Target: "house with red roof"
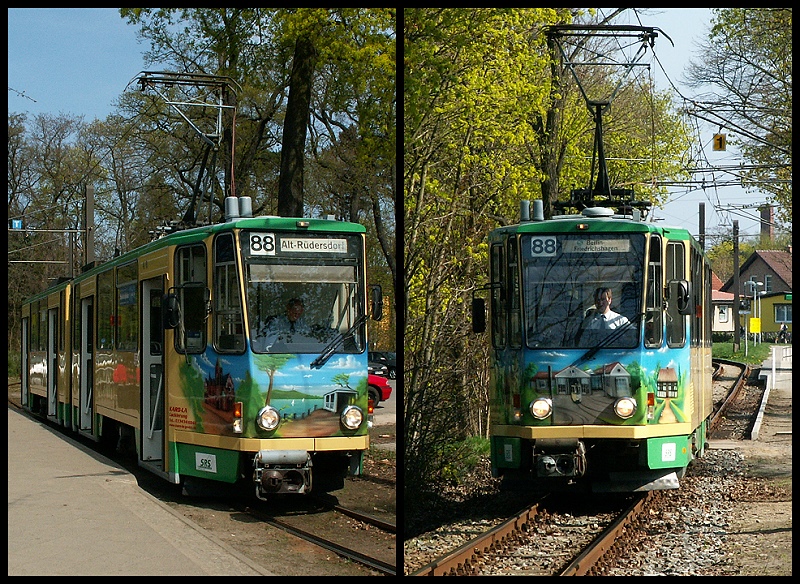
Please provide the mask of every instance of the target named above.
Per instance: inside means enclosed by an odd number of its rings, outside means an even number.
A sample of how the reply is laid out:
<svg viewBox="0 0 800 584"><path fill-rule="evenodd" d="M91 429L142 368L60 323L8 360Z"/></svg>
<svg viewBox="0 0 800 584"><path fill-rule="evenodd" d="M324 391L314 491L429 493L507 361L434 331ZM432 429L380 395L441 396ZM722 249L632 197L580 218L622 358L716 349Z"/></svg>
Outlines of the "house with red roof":
<svg viewBox="0 0 800 584"><path fill-rule="evenodd" d="M792 249L789 245L786 250L756 250L741 266L739 272L739 290L734 290L734 277L729 278L718 291L718 293L727 293L741 301L750 301L750 314L740 314L742 326L747 325L747 330L752 330L752 321L745 322L745 318L759 318L762 332L772 336L778 333L782 324L786 323L789 333L792 329Z"/></svg>
<svg viewBox="0 0 800 584"><path fill-rule="evenodd" d="M733 310L734 294L722 291L723 283L717 275L712 272L711 292L712 302L712 332L734 333L734 329Z"/></svg>

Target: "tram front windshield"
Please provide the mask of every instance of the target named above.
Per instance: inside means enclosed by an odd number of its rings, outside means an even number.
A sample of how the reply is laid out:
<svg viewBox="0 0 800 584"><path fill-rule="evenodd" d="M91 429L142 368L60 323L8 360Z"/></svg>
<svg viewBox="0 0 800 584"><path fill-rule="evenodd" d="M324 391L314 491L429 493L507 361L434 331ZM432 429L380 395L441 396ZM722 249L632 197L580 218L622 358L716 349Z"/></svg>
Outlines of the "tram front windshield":
<svg viewBox="0 0 800 584"><path fill-rule="evenodd" d="M643 234L615 234L521 235L523 320L527 346L531 348L631 348L637 345L640 330L645 238ZM603 315L594 302L599 291L611 289L611 310L620 316L607 313Z"/></svg>
<svg viewBox="0 0 800 584"><path fill-rule="evenodd" d="M360 353L365 349L365 325L354 326L363 312L363 292L358 285L358 260L352 257L287 258L278 252L274 257L245 256L246 298L249 321L251 348L256 353L320 353L333 341L342 339L339 352ZM348 242L349 255L355 255L352 242Z"/></svg>

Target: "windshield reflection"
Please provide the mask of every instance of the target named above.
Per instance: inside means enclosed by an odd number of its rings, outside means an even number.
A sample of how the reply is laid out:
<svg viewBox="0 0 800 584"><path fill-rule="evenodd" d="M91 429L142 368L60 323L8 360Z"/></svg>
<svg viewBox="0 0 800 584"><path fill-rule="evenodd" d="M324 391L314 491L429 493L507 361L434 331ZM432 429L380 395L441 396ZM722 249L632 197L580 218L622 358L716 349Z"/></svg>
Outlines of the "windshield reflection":
<svg viewBox="0 0 800 584"><path fill-rule="evenodd" d="M538 235L523 235L521 240L522 262L523 310L527 345L532 348L594 348L599 346L615 348L630 348L636 346L639 336L645 238L643 234L592 234L546 236ZM598 290L610 290L604 297L610 296L612 314L601 315L602 310L595 303Z"/></svg>
<svg viewBox="0 0 800 584"><path fill-rule="evenodd" d="M320 353L334 338L350 329L359 317L356 265L294 265L259 263L252 261L246 264L246 296L250 327L251 349L258 353ZM340 351L358 353L364 350L363 327L359 327L344 345Z"/></svg>

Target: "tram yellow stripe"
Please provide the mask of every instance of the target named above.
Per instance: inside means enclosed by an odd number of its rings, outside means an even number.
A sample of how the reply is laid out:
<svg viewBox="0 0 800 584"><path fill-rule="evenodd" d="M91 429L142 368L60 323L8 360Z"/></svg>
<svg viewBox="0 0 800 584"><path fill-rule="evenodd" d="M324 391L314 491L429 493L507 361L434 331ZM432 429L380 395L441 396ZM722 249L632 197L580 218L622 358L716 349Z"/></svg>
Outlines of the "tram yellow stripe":
<svg viewBox="0 0 800 584"><path fill-rule="evenodd" d="M680 423L676 424L665 424L653 426L560 426L550 427L501 425L493 427L492 436L498 436L517 437L523 439L570 438L640 439L691 434L692 430L690 423Z"/></svg>
<svg viewBox="0 0 800 584"><path fill-rule="evenodd" d="M309 438L256 439L195 433L177 430L173 432L173 441L181 443L231 450L254 452L262 450L295 450L318 451L354 450L369 449L369 436Z"/></svg>

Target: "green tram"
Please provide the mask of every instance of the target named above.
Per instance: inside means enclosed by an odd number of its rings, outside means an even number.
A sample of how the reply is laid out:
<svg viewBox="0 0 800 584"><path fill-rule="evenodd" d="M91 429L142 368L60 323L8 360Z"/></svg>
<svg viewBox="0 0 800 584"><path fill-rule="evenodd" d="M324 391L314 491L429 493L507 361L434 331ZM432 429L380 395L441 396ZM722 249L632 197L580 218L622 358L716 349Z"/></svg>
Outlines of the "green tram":
<svg viewBox="0 0 800 584"><path fill-rule="evenodd" d="M520 223L496 229L489 234L490 272L488 294L491 352L490 427L493 474L556 488L556 484L605 492L677 488L691 460L702 455L707 443L708 420L712 412L711 311L711 268L701 248L687 230L642 221L636 209L621 213L605 207L586 207L579 213L543 220L540 200L531 221L528 202L523 203ZM484 298L473 298L473 330L481 333L487 328Z"/></svg>
<svg viewBox="0 0 800 584"><path fill-rule="evenodd" d="M250 482L260 500L274 494L309 493L314 483L340 485L348 474L360 474L368 446L367 319L381 319L381 289L367 286L364 226L326 219L240 216L236 211L227 222L177 231L60 283L27 300L22 307L22 405L32 412L96 441L107 440L134 446L139 465L172 483L213 481L232 484ZM303 328L287 331L269 330L292 302L303 306Z"/></svg>

